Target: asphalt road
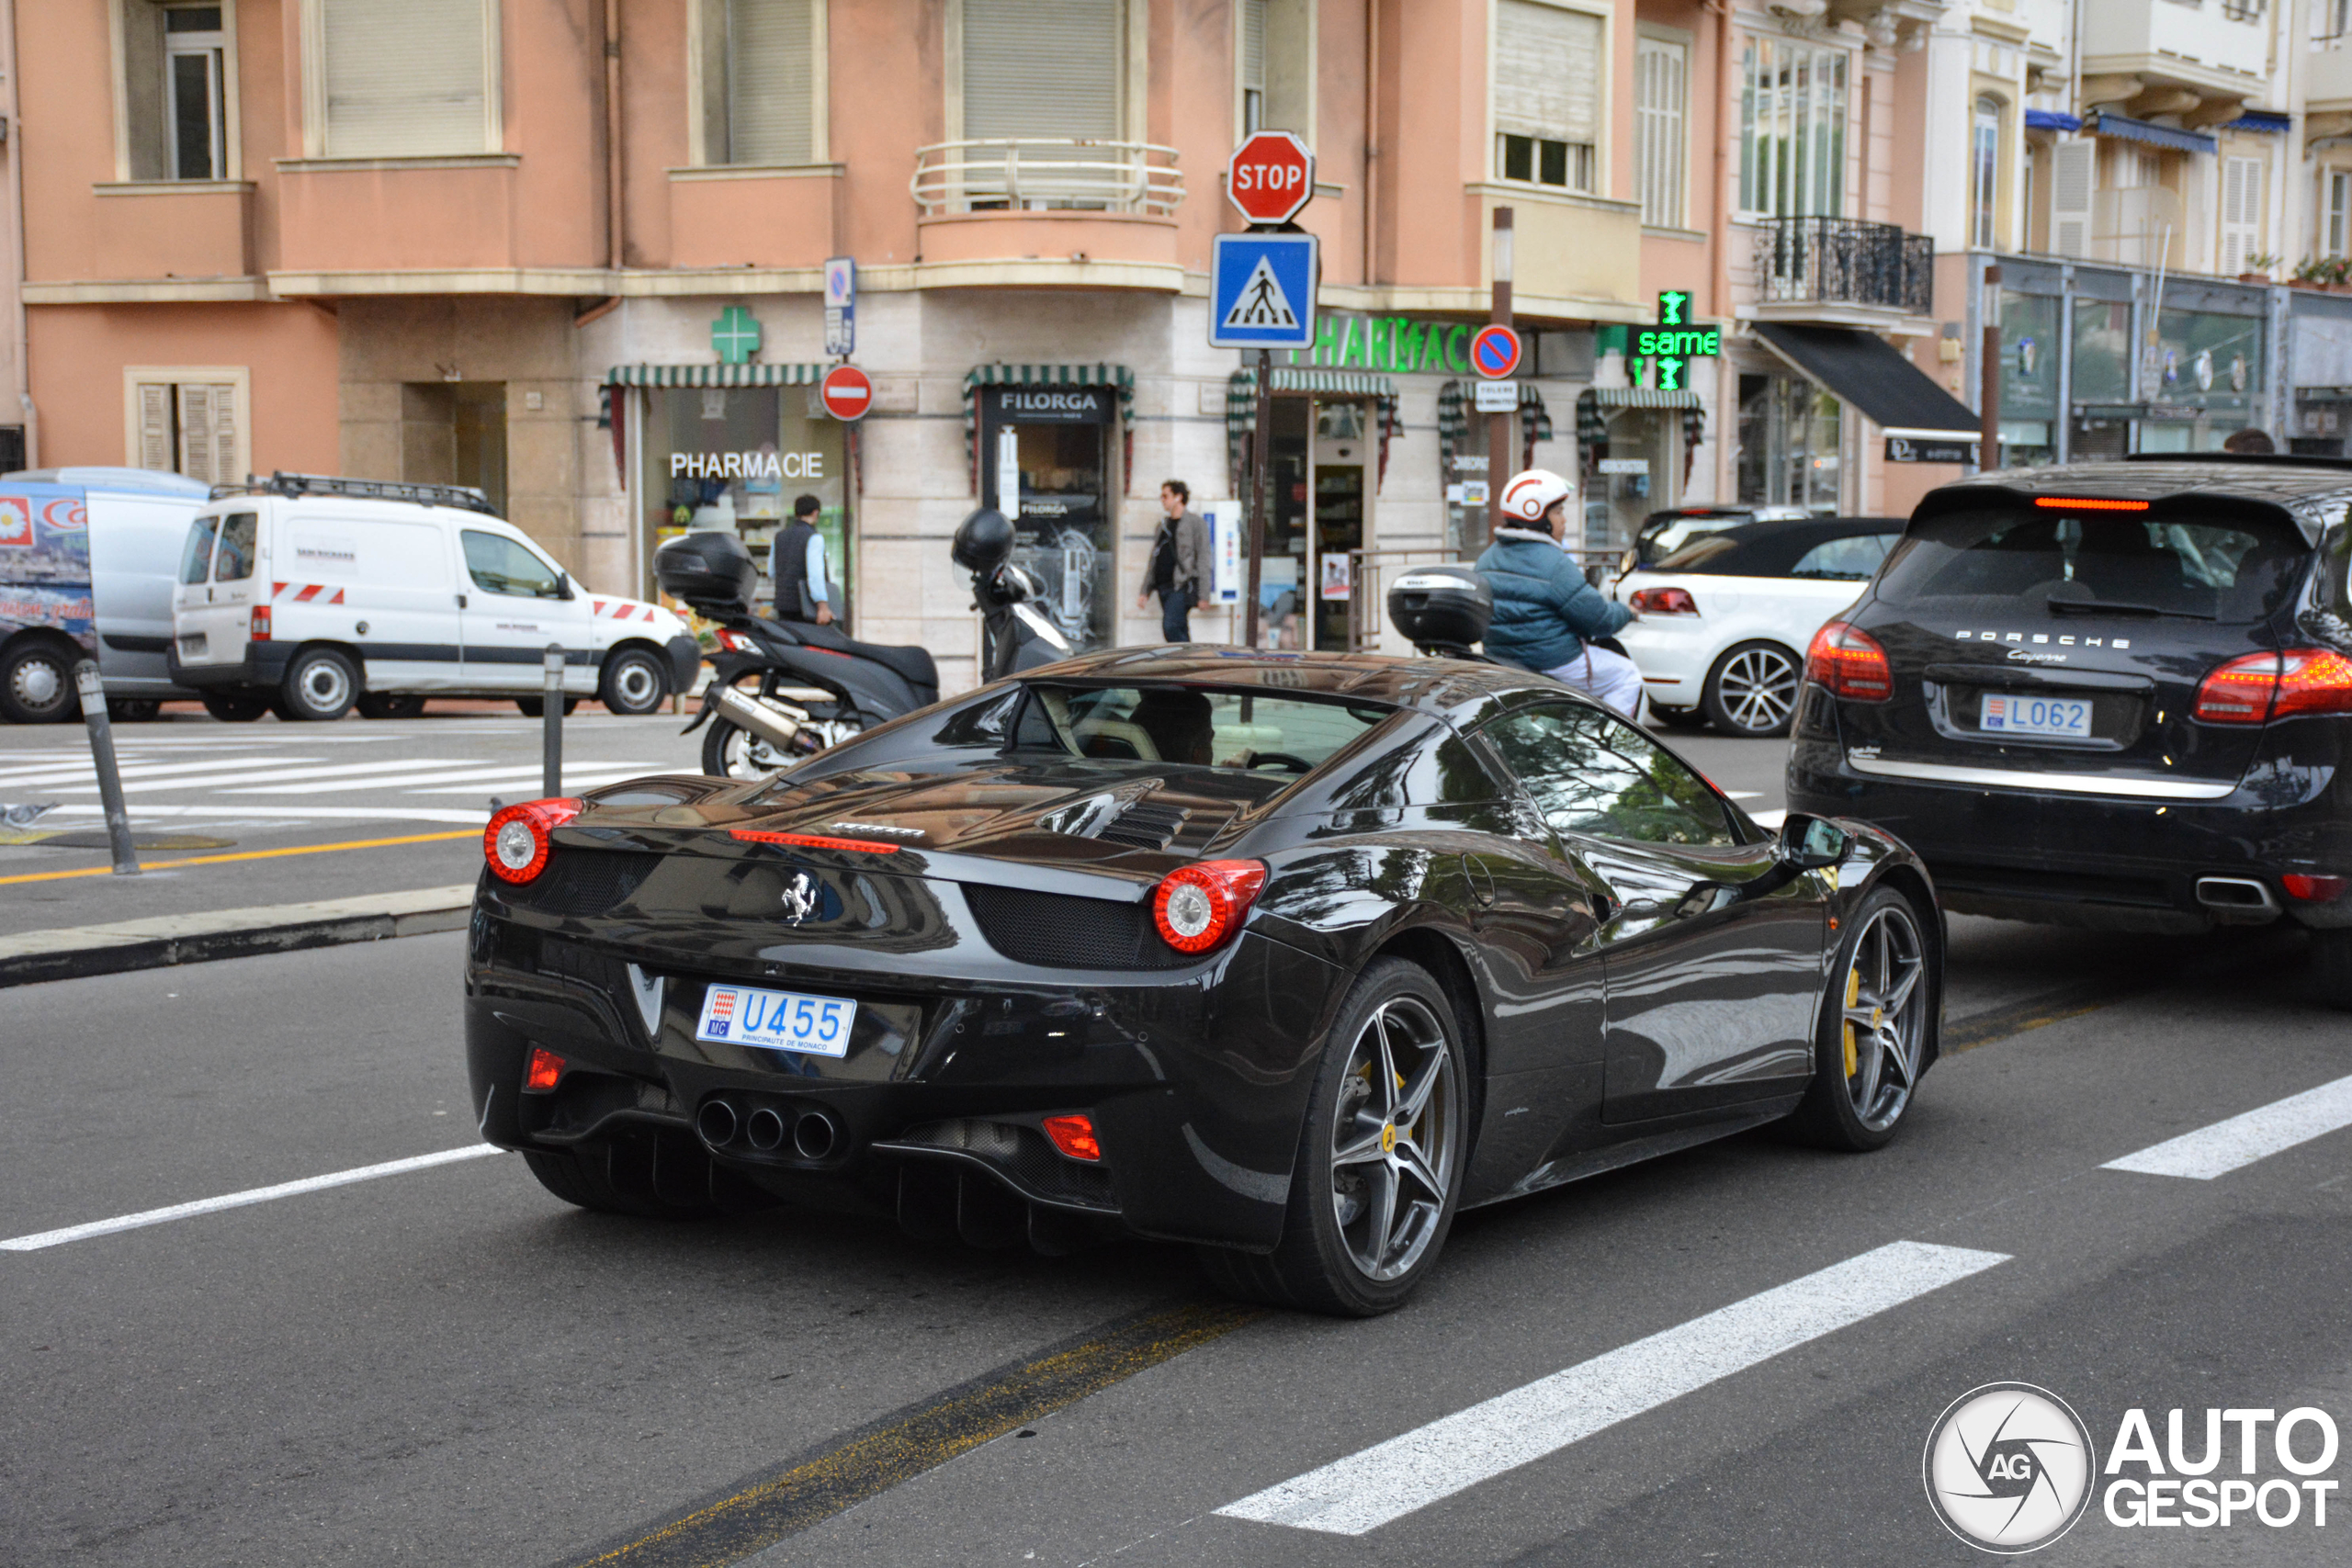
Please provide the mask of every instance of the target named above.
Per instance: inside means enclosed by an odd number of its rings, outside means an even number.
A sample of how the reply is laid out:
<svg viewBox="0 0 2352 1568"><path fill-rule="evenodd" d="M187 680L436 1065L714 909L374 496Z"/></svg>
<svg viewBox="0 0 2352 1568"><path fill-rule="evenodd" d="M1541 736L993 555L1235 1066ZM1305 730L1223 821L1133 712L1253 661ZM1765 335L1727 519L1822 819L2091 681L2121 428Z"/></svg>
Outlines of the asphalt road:
<svg viewBox="0 0 2352 1568"><path fill-rule="evenodd" d="M417 720L223 724L175 705L160 722L115 727L127 806L139 836L200 841L143 852L141 877L40 875L108 866L105 846L0 842L0 933L211 909L259 907L470 882L480 868L479 831L493 800L534 799L542 793L543 726L501 703L444 704ZM50 805L31 831L103 829L99 794L82 726L0 727L0 806ZM564 787L576 790L650 773L698 772L700 735L682 736L683 716L614 716L588 704L563 724ZM175 864L187 859L350 843L372 847Z"/></svg>
<svg viewBox="0 0 2352 1568"><path fill-rule="evenodd" d="M2352 1419L2352 1131L2333 1130L2201 1179L2102 1168L2105 1163L2352 1075L2352 1029L2300 994L2293 942L2158 942L1956 920L1951 1019L1963 1050L1935 1068L1899 1142L1875 1156L1827 1156L1757 1133L1465 1217L1430 1285L1401 1313L1366 1324L1266 1314L1169 1356L1136 1358L991 1440L898 1441L907 1413L1008 1400L1006 1370L1115 1334L1139 1312L1216 1313L1182 1253L1137 1244L1055 1260L915 1245L868 1224L775 1215L681 1226L584 1215L543 1194L515 1158L495 1155L24 1251L6 1239L471 1144L456 1022L457 935L25 987L10 993L0 1135L0 1564L660 1563L731 1560L654 1531L788 1471L865 1499L781 1540L762 1564L1955 1563L1977 1559L1931 1516L1920 1485L1921 1448L1939 1412L1977 1384L2021 1379L2070 1401L2105 1455L2128 1408L2188 1409L2193 1452L2204 1407L2322 1408ZM1660 1334L1670 1346L1819 1272L1924 1255L1962 1266L1838 1327L1801 1306L1763 1314L1803 1343L1722 1363L1713 1382L1660 1395L1693 1358L1651 1355L1616 1397L1618 1420L1351 1537L1216 1511ZM2122 1529L2092 1511L2041 1560L2072 1563L2341 1562L2342 1495L2326 1527ZM1476 1456L1440 1444L1408 1477L1442 1482ZM1736 788L1741 755L1713 756L1693 756ZM2256 1482L2283 1477L2264 1431Z"/></svg>

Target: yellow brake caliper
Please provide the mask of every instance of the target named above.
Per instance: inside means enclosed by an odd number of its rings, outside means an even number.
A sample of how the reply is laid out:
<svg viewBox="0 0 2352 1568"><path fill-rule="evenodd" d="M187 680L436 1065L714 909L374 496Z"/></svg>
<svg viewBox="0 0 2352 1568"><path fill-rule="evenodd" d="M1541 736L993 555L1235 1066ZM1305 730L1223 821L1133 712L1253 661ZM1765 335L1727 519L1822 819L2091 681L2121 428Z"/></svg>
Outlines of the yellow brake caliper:
<svg viewBox="0 0 2352 1568"><path fill-rule="evenodd" d="M1846 1076L1850 1079L1858 1072L1858 1050L1854 1025L1850 1018L1850 1011L1858 1003L1860 981L1859 969L1849 969L1844 1004L1848 1013L1842 1025L1844 1066Z"/></svg>

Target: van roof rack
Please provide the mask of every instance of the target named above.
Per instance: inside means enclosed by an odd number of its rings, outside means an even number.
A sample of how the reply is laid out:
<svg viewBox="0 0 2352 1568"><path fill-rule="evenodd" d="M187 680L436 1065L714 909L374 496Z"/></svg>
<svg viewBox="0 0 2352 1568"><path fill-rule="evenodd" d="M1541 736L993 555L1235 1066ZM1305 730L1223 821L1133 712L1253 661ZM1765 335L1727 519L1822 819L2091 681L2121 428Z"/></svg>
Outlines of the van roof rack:
<svg viewBox="0 0 2352 1568"><path fill-rule="evenodd" d="M275 471L266 479L249 474L244 482L216 485L211 491L213 499L243 494L273 494L290 499L332 495L349 498L403 502L432 506L455 507L494 517L498 514L482 490L462 486L378 480L342 477Z"/></svg>

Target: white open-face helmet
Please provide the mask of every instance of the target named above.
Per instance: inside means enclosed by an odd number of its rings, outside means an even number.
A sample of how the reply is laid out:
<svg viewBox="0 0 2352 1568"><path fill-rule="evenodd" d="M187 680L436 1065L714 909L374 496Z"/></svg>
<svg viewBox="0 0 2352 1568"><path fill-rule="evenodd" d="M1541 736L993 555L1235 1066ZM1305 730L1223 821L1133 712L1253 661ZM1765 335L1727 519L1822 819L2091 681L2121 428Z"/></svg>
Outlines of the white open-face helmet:
<svg viewBox="0 0 2352 1568"><path fill-rule="evenodd" d="M1531 468L1513 477L1505 486L1500 498L1500 509L1507 521L1515 525L1543 527L1544 516L1555 503L1575 494L1575 487L1566 479L1552 470Z"/></svg>

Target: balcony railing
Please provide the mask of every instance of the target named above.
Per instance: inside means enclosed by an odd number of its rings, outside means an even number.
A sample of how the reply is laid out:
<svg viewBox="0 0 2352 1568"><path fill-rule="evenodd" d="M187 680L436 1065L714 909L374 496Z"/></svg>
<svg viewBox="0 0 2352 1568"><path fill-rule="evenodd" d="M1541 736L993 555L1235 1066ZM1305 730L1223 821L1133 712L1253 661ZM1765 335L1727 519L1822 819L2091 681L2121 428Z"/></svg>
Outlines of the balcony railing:
<svg viewBox="0 0 2352 1568"><path fill-rule="evenodd" d="M1175 149L1153 144L1102 141L1047 139L989 140L944 142L921 149L910 188L924 217L976 211L1057 210L1166 214L1181 204L1185 191Z"/></svg>
<svg viewBox="0 0 2352 1568"><path fill-rule="evenodd" d="M1932 310L1934 248L1931 237L1906 233L1898 226L1838 218L1803 217L1765 220L1757 239L1755 259L1759 301L1770 303L1843 304L1926 315Z"/></svg>

